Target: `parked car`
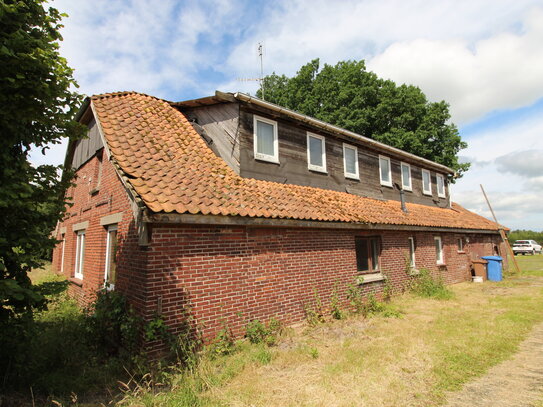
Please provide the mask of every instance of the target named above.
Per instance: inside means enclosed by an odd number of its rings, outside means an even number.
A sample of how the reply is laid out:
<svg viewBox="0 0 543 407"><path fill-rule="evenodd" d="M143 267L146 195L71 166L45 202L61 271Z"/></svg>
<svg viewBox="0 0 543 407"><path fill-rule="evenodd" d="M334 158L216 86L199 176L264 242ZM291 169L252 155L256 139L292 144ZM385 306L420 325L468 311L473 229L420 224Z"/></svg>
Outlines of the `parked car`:
<svg viewBox="0 0 543 407"><path fill-rule="evenodd" d="M520 254L524 255L529 254L535 255L535 253L542 254L542 246L537 243L536 241L532 240L518 240L513 244L512 249L515 255Z"/></svg>

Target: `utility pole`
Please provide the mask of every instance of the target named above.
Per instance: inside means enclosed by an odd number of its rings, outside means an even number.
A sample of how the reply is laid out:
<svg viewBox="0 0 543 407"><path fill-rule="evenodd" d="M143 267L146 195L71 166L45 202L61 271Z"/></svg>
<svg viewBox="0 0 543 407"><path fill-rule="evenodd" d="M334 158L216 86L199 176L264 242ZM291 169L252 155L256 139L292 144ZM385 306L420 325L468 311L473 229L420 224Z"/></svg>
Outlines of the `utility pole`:
<svg viewBox="0 0 543 407"><path fill-rule="evenodd" d="M516 271L520 274L520 269L517 262L513 252L506 236L503 228L498 222L494 212L488 198L482 185L480 183L480 187L493 217L495 222L498 227L499 232L503 242L508 250L508 253L511 259L512 259L515 266Z"/></svg>

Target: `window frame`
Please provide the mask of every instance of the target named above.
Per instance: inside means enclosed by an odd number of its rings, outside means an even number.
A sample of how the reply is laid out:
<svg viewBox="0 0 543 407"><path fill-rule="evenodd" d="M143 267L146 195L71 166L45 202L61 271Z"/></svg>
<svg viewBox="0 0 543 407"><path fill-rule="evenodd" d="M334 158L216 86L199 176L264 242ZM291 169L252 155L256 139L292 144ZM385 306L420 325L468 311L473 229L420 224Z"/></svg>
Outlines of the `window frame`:
<svg viewBox="0 0 543 407"><path fill-rule="evenodd" d="M357 147L346 143L343 143L343 156L344 174L345 178L356 180L360 180L359 172L358 155L358 151ZM348 149L354 150L355 154L355 173L351 173L347 172L347 167L346 156L345 152L347 148Z"/></svg>
<svg viewBox="0 0 543 407"><path fill-rule="evenodd" d="M445 198L446 196L445 183L445 179L443 175L441 174L436 173L436 184L438 197ZM442 184L442 192L440 192L440 185L439 180L441 180Z"/></svg>
<svg viewBox="0 0 543 407"><path fill-rule="evenodd" d="M391 161L389 157L381 155L379 155L379 172L380 184L384 186L391 187L393 186L392 179L392 174ZM381 160L387 161L388 163L388 176L389 180L387 181L382 179L382 173Z"/></svg>
<svg viewBox="0 0 543 407"><path fill-rule="evenodd" d="M81 229L76 232L76 246L74 276L75 279L83 280L84 276L85 247L86 233L86 229Z"/></svg>
<svg viewBox="0 0 543 407"><path fill-rule="evenodd" d="M431 196L432 194L432 190L431 173L429 170L423 169L422 170L422 191L424 195L428 195ZM424 176L425 173L428 174L428 183L429 189L425 189Z"/></svg>
<svg viewBox="0 0 543 407"><path fill-rule="evenodd" d="M401 176L402 188L405 191L412 191L412 182L411 165L407 163L403 162L401 162L400 167ZM408 177L409 185L407 186L405 185L404 181L404 175L403 168L407 166L409 173L409 179Z"/></svg>
<svg viewBox="0 0 543 407"><path fill-rule="evenodd" d="M115 232L118 247L118 237L117 239L118 231L118 224L111 224L106 227L106 250L105 257L104 280L104 285L105 289L109 291L114 290L115 286L115 282L111 284L108 280L110 271L111 260L113 256L113 259L116 253L111 254L111 236L112 232Z"/></svg>
<svg viewBox="0 0 543 407"><path fill-rule="evenodd" d="M439 265L443 265L445 264L443 243L441 236L434 236L434 244L436 251L436 264ZM437 250L438 246L437 247L436 242L439 242L439 251Z"/></svg>
<svg viewBox="0 0 543 407"><path fill-rule="evenodd" d="M306 135L307 151L307 159L308 169L312 171L320 172L325 173L327 172L326 159L326 141L324 136L309 132L308 131ZM322 148L322 153L321 157L323 165L319 166L312 164L311 163L310 142L310 138L314 138L320 140Z"/></svg>
<svg viewBox="0 0 543 407"><path fill-rule="evenodd" d="M381 272L381 240L379 236L355 236L355 245L356 267L358 273L362 275L367 274L373 274ZM367 252L366 252L368 268L367 270L362 270L359 266L359 247L358 242L361 240L367 240ZM374 257L376 260L376 268L374 262Z"/></svg>
<svg viewBox="0 0 543 407"><path fill-rule="evenodd" d="M254 156L255 160L265 161L273 163L279 164L278 137L278 126L277 121L271 120L257 115L253 115L253 134ZM273 155L264 154L257 151L258 147L257 138L258 140L258 131L257 133L258 126L257 121L268 124L273 126L273 149L274 151Z"/></svg>
<svg viewBox="0 0 543 407"><path fill-rule="evenodd" d="M61 240L62 247L61 254L61 258L60 273L63 274L64 274L64 266L65 254L66 238L66 234L64 233L62 234L61 235L62 239Z"/></svg>
<svg viewBox="0 0 543 407"><path fill-rule="evenodd" d="M410 236L409 238L408 236L409 256L409 266L412 270L416 268L416 248L415 241L414 237Z"/></svg>
<svg viewBox="0 0 543 407"><path fill-rule="evenodd" d="M457 238L457 250L459 253L463 253L465 252L464 247L464 239L462 237L458 237L460 238Z"/></svg>

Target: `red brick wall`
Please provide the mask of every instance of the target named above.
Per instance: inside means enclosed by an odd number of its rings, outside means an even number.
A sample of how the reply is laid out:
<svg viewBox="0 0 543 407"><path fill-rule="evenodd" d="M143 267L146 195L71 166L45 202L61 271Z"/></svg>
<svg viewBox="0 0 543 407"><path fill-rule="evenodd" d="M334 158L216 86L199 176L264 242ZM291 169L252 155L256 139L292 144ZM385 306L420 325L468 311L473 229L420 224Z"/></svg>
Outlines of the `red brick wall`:
<svg viewBox="0 0 543 407"><path fill-rule="evenodd" d="M70 293L86 306L103 285L105 262L106 228L100 225L100 217L123 212L123 219L118 225L119 248L117 264L118 276L116 289L126 294L133 305L148 321L160 313L172 327L179 327L184 317L183 310L190 310L195 322L208 339L226 324L238 335L243 334L246 323L253 319L266 320L274 316L289 324L304 319L304 305L315 301L315 289L326 307L335 288L343 298L348 285L353 283L356 274L355 236L379 236L381 240L381 269L396 290L401 290L410 279L406 271L406 257L409 251L407 237L414 236L416 243L416 265L441 274L448 284L470 279L470 259L493 253L493 246L497 244L505 254L498 235L383 231L371 231L277 228L219 227L180 225L153 225L151 246L139 247L130 200L111 163L103 156L99 192L91 193L97 183L99 159L95 156L78 170L76 184L69 192L75 204L68 209L66 218L59 228L65 227L64 272L71 282ZM88 220L83 281L74 280L76 234L71 226ZM442 236L445 265L436 266L434 236ZM362 284L361 288L366 294L371 291L381 292L384 282ZM60 271L62 248L60 244L54 252L53 266ZM464 252L458 253L456 240L464 237Z"/></svg>
<svg viewBox="0 0 543 407"><path fill-rule="evenodd" d="M128 195L111 163L104 153L101 163L98 157L94 156L78 170L75 185L68 190L67 195L72 197L73 206L69 207L65 219L57 229L57 239L62 240L60 232L62 227L66 228L63 272L70 280L69 292L83 306L88 305L94 298L96 291L104 286L105 260L107 229L99 223L101 217L122 212L122 220L118 225L119 250L117 256L117 279L116 288L126 293L133 304L140 309L144 309L146 248L139 248L133 213ZM73 225L87 220L90 224L86 230L83 280L74 279L75 266L76 234L72 229ZM62 243L53 251L53 267L60 273L62 258ZM100 178L98 192L91 193L98 185L98 178ZM99 170L101 164L101 175Z"/></svg>
<svg viewBox="0 0 543 407"><path fill-rule="evenodd" d="M245 324L252 319L266 320L274 316L288 323L304 320L304 304L313 302L315 289L326 306L335 287L343 295L347 286L353 283L356 273L355 236L380 236L382 244L381 267L383 274L387 275L395 290L401 290L410 279L406 271L406 257L408 253L408 236L416 239L416 264L418 268L426 267L436 273L440 272L447 284L470 280L470 258L474 250L483 254L492 254L492 241L498 242L499 236L469 235L470 243L465 245L465 252L458 253L457 238L467 236L462 234L444 233L379 231L365 232L346 230L296 229L154 225L148 259L149 265L147 285L149 294L147 313L149 318L160 312L171 326L179 325L182 310L190 309L198 325L205 337L212 337L225 323L237 334L243 334ZM436 266L434 236L441 236L443 242L445 265ZM383 290L383 281L361 285L365 292Z"/></svg>

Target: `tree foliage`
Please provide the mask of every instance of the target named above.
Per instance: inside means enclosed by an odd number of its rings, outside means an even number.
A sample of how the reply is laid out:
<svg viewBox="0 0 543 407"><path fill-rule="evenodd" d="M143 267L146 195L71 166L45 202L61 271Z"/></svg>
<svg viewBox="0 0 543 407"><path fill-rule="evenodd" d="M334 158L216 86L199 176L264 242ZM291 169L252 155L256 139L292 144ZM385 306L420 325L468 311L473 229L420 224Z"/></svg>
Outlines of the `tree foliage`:
<svg viewBox="0 0 543 407"><path fill-rule="evenodd" d="M28 161L31 148L46 150L48 143L59 143L62 136L75 137L80 136L83 128L72 120L75 109L81 102L81 97L71 89L77 86L73 78L73 71L59 54L58 42L62 40L59 32L62 15L54 8L44 8L44 0L0 0L0 123L0 158L2 165L0 172L0 269L0 323L10 320L14 316L22 315L44 304L43 296L33 288L27 274L30 269L40 266L43 255L55 245L56 241L51 235L51 231L62 215L65 206L63 192L70 181L70 174L66 172L59 178L60 167L48 165L34 166Z"/></svg>
<svg viewBox="0 0 543 407"><path fill-rule="evenodd" d="M512 245L516 240L534 240L541 244L543 241L543 232L539 232L530 230L514 230L509 233L508 239Z"/></svg>
<svg viewBox="0 0 543 407"><path fill-rule="evenodd" d="M449 105L445 102L430 103L419 87L403 84L398 86L392 81L379 78L375 73L367 71L364 61L342 61L333 66L326 64L321 70L318 58L301 67L297 74L291 78L274 74L265 77L263 83L266 101L274 103L333 124L365 136L450 167L457 171L458 177L469 168L469 164L459 163L457 153L468 145L461 140L456 126L450 122ZM259 89L257 96L262 98L262 93Z"/></svg>

